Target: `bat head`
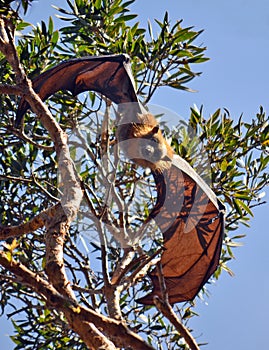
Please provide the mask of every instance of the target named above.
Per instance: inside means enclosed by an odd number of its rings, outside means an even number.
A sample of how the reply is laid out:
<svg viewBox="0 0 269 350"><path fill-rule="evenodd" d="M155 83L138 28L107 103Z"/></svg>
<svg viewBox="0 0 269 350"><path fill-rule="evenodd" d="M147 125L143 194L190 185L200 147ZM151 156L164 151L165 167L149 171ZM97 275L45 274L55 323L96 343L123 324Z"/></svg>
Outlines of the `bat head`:
<svg viewBox="0 0 269 350"><path fill-rule="evenodd" d="M173 155L173 151L164 138L156 120L151 114L138 114L137 121L126 124L119 125L117 133L119 142L122 149L127 157L139 165L145 168L148 167L155 172L161 172L171 166L171 160Z"/></svg>

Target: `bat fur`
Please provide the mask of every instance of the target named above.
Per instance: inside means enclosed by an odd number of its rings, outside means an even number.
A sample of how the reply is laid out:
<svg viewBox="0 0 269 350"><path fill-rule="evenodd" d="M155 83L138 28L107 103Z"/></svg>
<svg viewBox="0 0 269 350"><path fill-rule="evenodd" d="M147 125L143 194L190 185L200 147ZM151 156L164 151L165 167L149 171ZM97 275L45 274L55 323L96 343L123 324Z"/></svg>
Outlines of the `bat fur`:
<svg viewBox="0 0 269 350"><path fill-rule="evenodd" d="M137 114L135 122L128 123L124 123L125 117L123 117L123 122L117 127L117 138L120 143L120 147L128 158L144 168L149 168L157 174L170 167L174 152L163 136L158 123L154 116L148 113L144 114Z"/></svg>

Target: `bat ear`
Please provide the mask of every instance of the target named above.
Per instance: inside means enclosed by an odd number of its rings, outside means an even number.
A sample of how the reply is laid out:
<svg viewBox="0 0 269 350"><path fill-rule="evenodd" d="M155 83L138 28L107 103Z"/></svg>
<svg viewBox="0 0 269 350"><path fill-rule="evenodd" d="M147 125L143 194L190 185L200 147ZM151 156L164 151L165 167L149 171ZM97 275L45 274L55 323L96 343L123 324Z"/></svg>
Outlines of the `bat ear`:
<svg viewBox="0 0 269 350"><path fill-rule="evenodd" d="M139 132L139 129L136 123L132 122L131 124L131 128L133 131L133 137L136 138L141 136Z"/></svg>
<svg viewBox="0 0 269 350"><path fill-rule="evenodd" d="M158 133L159 129L159 125L158 125L154 126L154 127L151 132L153 135Z"/></svg>
<svg viewBox="0 0 269 350"><path fill-rule="evenodd" d="M153 136L159 132L159 125L154 126L149 132L149 135ZM141 137L141 130L139 130L139 126L137 129L138 130L133 132L133 137ZM132 123L133 127L134 130L136 130L136 128L134 128L138 125L134 123Z"/></svg>

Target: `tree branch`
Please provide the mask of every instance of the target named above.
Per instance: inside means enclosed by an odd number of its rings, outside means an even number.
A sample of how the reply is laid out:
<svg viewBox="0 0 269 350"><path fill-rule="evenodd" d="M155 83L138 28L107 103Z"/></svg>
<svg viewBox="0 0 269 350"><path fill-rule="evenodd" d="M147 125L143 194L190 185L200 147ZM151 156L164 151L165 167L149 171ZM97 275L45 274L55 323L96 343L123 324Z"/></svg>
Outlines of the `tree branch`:
<svg viewBox="0 0 269 350"><path fill-rule="evenodd" d="M23 96L23 90L20 86L16 86L7 84L0 84L0 94L17 95L21 96L22 94Z"/></svg>
<svg viewBox="0 0 269 350"><path fill-rule="evenodd" d="M121 280L125 274L126 273L126 269L129 268L130 265L133 260L133 258L135 254L135 252L133 248L125 248L124 250L124 254L122 258L117 265L113 273L111 280L111 284L117 284L121 282Z"/></svg>
<svg viewBox="0 0 269 350"><path fill-rule="evenodd" d="M42 228L45 224L45 220L49 220L51 218L55 215L57 211L62 211L62 209L61 204L56 204L56 205L49 208L45 210L36 216L31 220L25 223L23 223L17 226L9 226L3 227L5 226L0 227L0 240L6 240L7 238L14 237L19 237L30 232L35 231L40 228Z"/></svg>
<svg viewBox="0 0 269 350"><path fill-rule="evenodd" d="M16 128L12 126L10 129L12 133L18 137L19 138L26 142L31 144L37 148L40 149L53 152L54 151L54 147L50 146L48 146L40 144L27 136L24 132L23 130L19 130Z"/></svg>
<svg viewBox="0 0 269 350"><path fill-rule="evenodd" d="M185 340L191 350L199 350L199 347L195 340L189 331L181 322L169 303L163 301L157 296L154 297L154 302L156 306L159 310L175 327L179 333Z"/></svg>
<svg viewBox="0 0 269 350"><path fill-rule="evenodd" d="M48 131L55 146L56 153L58 160L58 166L64 185L63 189L62 206L63 211L54 213L56 214L51 220L45 220L45 224L47 229L46 240L46 271L49 278L58 290L66 296L75 299L75 296L68 281L64 266L63 253L63 247L66 233L72 220L76 216L82 197L82 192L80 184L80 179L75 170L69 151L67 140L67 136L53 117L46 106L32 88L31 82L27 77L22 66L21 66L15 45L13 33L14 29L11 21L0 19L0 49L7 59L15 73L17 84L23 89L23 93L25 98L39 118L44 126Z"/></svg>
<svg viewBox="0 0 269 350"><path fill-rule="evenodd" d="M134 261L127 266L124 272L123 276L125 285L131 285L135 283L138 279L140 279L145 276L148 272L151 266L155 265L159 262L160 258L160 257L156 258L156 256L162 252L163 248L162 247L158 249L150 256L148 256L144 254L139 253L141 254L139 258L134 260ZM141 261L142 261L139 265L131 274L131 275L126 277L127 271Z"/></svg>
<svg viewBox="0 0 269 350"><path fill-rule="evenodd" d="M152 350L154 349L135 333L129 330L124 323L99 314L96 312L83 306L78 305L78 303L72 299L64 297L47 281L42 278L37 274L32 272L22 264L14 260L9 258L5 252L0 251L0 264L14 274L23 284L28 286L37 293L45 300L48 307L56 309L63 312L71 328L78 334L88 347L90 350L93 347L91 333L95 329L91 326L90 331L88 326L93 323L97 327L99 331L97 335L101 332L110 338L117 347L130 348L138 350ZM94 345L95 349L101 349L99 348ZM103 349L109 349L107 346Z"/></svg>
<svg viewBox="0 0 269 350"><path fill-rule="evenodd" d="M174 311L170 303L169 302L168 295L163 274L161 263L158 263L157 266L159 282L163 300L161 300L158 296L154 296L153 300L155 305L164 316L172 323L179 333L184 339L191 350L199 350L199 347L195 340L187 328L183 325Z"/></svg>
<svg viewBox="0 0 269 350"><path fill-rule="evenodd" d="M66 234L69 228L69 224L65 212L61 210L55 213L55 216L51 219L45 221L47 232L45 237L46 247L46 265L45 270L51 282L56 289L62 294L76 301L76 298L66 274L63 256L63 250L65 239Z"/></svg>

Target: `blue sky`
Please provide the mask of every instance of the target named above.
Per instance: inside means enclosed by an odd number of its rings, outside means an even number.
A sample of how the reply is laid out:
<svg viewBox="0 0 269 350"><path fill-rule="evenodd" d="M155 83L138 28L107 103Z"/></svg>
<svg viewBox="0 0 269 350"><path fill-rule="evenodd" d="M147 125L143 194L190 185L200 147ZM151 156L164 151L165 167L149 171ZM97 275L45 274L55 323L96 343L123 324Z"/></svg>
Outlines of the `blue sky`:
<svg viewBox="0 0 269 350"><path fill-rule="evenodd" d="M171 21L184 18L183 26L195 26L196 30L205 29L204 33L197 39L196 44L200 43L208 48L206 54L212 60L193 68L203 72L202 76L192 81L189 86L199 92L188 93L170 89L160 89L152 102L163 106L175 111L184 118L188 117L190 107L194 104L204 106L205 115L212 113L219 107L228 109L233 117L237 119L242 112L245 120L250 120L258 111L261 104L269 114L269 72L268 68L269 50L269 2L265 0L255 2L248 0L229 0L225 1L203 0L176 0L157 1L151 0L137 0L132 10L138 14L142 25L149 19L162 18L165 11L169 12ZM266 348L267 343L269 304L269 278L268 274L269 262L268 248L269 244L269 230L266 223L266 218L269 213L269 205L267 204L254 210L255 217L251 222L251 229L241 228L237 234L248 234L243 240L244 246L235 250L236 259L229 265L235 273L235 277L231 277L224 273L214 286L210 287L211 297L204 302L198 301L197 311L200 315L189 322L199 343L209 343L201 349L211 350L242 349L247 350ZM55 13L50 4L64 6L66 0L40 0L33 7L27 20L35 24ZM6 320L2 318L0 322L0 335L1 343L6 350L14 349L6 335Z"/></svg>

